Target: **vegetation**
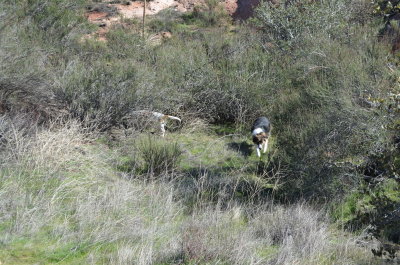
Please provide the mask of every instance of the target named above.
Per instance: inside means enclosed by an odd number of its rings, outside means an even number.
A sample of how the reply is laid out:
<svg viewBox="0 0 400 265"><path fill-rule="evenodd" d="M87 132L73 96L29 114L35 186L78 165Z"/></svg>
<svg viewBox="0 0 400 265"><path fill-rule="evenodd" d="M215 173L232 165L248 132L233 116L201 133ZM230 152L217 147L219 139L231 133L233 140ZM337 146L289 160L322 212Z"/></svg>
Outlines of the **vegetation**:
<svg viewBox="0 0 400 265"><path fill-rule="evenodd" d="M400 197L399 176L400 73L392 36L397 29L390 17L398 11L398 5L388 1L369 2L358 0L287 1L278 5L265 2L257 9L253 18L244 23L233 23L217 1L210 0L185 15L168 9L150 19L146 29L149 34L169 30L173 36L158 43L141 37L139 24L128 20L112 27L105 35L106 41L86 37L98 29L85 19L85 12L102 6L89 0L0 1L0 264L218 264L381 264L382 260L373 257L370 246L362 247L358 235L373 225L373 238L393 246L384 258L396 259L398 242ZM165 139L149 134L147 126L139 119L133 127L126 119L134 110L153 110L182 117L182 127L169 128ZM260 159L256 158L248 133L252 120L261 115L269 116L273 126L269 151Z"/></svg>

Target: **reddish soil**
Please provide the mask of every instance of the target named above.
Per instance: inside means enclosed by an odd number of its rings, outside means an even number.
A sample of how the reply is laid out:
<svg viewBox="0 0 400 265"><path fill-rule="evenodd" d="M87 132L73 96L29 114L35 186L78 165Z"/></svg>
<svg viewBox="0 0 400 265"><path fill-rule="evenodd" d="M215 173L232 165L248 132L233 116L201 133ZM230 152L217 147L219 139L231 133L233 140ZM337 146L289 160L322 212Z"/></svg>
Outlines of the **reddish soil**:
<svg viewBox="0 0 400 265"><path fill-rule="evenodd" d="M122 25L121 18L142 18L143 14L143 2L139 1L130 1L129 4L118 4L104 3L103 5L111 10L116 9L116 13L101 12L106 9L99 11L89 11L85 14L88 20L93 23L99 25L98 31L92 34L87 35L83 38L92 38L94 37L102 41L106 41L106 35L111 25L118 23ZM147 2L146 11L146 15L154 15L163 10L171 7L180 12L185 12L192 11L196 5L204 5L205 0L153 0ZM235 19L244 20L252 16L254 8L260 3L260 0L224 0L224 6L228 13L230 15ZM270 0L269 1L275 2L278 0Z"/></svg>
<svg viewBox="0 0 400 265"><path fill-rule="evenodd" d="M120 20L119 19L114 17L110 17L108 13L104 12L92 11L94 12L87 12L85 15L89 21L95 24L99 25L99 27L97 31L91 34L86 34L88 35L83 36L83 39L88 39L95 38L98 40L102 41L106 41L106 34L109 30L110 25L111 25L116 22Z"/></svg>
<svg viewBox="0 0 400 265"><path fill-rule="evenodd" d="M144 2L133 2L129 5L114 4L117 7L118 11L122 16L126 18L141 17L143 14L143 8ZM147 14L147 9L146 12Z"/></svg>
<svg viewBox="0 0 400 265"><path fill-rule="evenodd" d="M105 19L108 15L107 13L103 12L88 12L90 13L86 13L86 15L87 19L91 22L93 22L97 20Z"/></svg>
<svg viewBox="0 0 400 265"><path fill-rule="evenodd" d="M239 0L225 0L224 3L225 9L227 10L228 14L232 16L236 11L238 7L237 1Z"/></svg>

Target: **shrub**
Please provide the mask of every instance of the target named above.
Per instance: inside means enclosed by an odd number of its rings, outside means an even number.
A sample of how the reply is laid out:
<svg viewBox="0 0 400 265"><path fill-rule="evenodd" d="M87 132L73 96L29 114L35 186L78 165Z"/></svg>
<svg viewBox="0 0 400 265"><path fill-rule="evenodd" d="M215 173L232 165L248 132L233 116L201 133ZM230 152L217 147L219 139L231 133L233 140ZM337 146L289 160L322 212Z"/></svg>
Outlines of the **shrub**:
<svg viewBox="0 0 400 265"><path fill-rule="evenodd" d="M35 19L27 19L21 24L2 25L6 38L0 38L0 61L8 67L0 67L1 78L27 84L25 91L33 91L37 98L44 94L58 101L73 116L105 130L123 124L123 117L132 110L151 109L165 113L180 113L197 117L213 123L233 123L237 130L247 133L251 123L257 116L266 115L271 119L276 137L276 151L272 165L281 165L287 181L281 197L290 196L295 198L300 194L322 198L346 189L343 185L347 170L335 166L337 162L347 161L363 155L371 146L385 141L379 130L385 123L385 116L367 103L369 97L377 97L395 84L396 76L388 71L386 47L375 38L378 26L355 17L355 1L336 0L332 1L293 1L275 8L264 3L257 12L256 24L261 31L245 26L238 27L237 34L228 33L222 27L177 34L175 38L158 46L144 45L139 36L126 30L112 30L107 35L108 42L94 45L95 41L63 42L63 36L55 36L52 41L46 42L47 30L55 30L58 26L40 27L47 24L46 17L39 14ZM60 11L60 18L71 18L75 28L86 28L78 23L82 21L66 11ZM56 5L56 1L45 1L42 7L36 0L34 5L45 13L47 9ZM17 14L32 16L30 7L24 7ZM218 6L215 1L209 3L210 11ZM45 93L34 92L38 83ZM12 14L12 5L7 4L7 14ZM66 2L61 1L60 7L65 7ZM35 76L40 82L31 82ZM58 20L50 15L49 21ZM22 54L27 57L20 58L17 54Z"/></svg>
<svg viewBox="0 0 400 265"><path fill-rule="evenodd" d="M138 72L133 64L118 63L111 66L101 61L95 64L91 64L80 60L70 62L64 70L64 74L59 78L58 82L59 86L55 88L58 97L69 105L69 110L72 116L78 118L82 121L86 121L91 125L96 125L100 130L105 130L121 123L122 118L131 110L136 102L135 97L135 87L138 77Z"/></svg>
<svg viewBox="0 0 400 265"><path fill-rule="evenodd" d="M274 41L282 48L293 48L298 47L306 40L321 34L329 35L333 38L342 38L347 32L347 27L346 22L349 18L351 13L351 8L348 7L353 4L343 0L327 1L312 1L308 2L307 1L288 1L287 4L276 5L270 2L266 1L257 9L256 13L257 21L261 23L260 25L269 38Z"/></svg>
<svg viewBox="0 0 400 265"><path fill-rule="evenodd" d="M337 161L348 161L357 156L364 154L377 143L384 140L385 136L378 133L380 127L387 122L384 114L364 105L369 95L385 94L389 89L392 82L385 57L387 52L385 45L372 36L366 43L365 38L371 34L371 28L377 32L378 28L371 24L365 25L353 23L349 28L347 22L354 17L349 3L345 1L320 1L309 3L302 3L293 0L288 6L273 7L265 3L257 12L257 25L264 29L263 38L272 42L271 55L272 59L267 69L271 81L258 89L269 99L266 110L271 119L274 128L273 132L277 135L278 160L287 167L288 186L283 189L291 193L296 191L306 196L320 194L319 199L328 194L343 195L348 187L334 185L344 182L346 169L334 166ZM337 10L341 10L340 14L335 15Z"/></svg>
<svg viewBox="0 0 400 265"><path fill-rule="evenodd" d="M156 176L162 173L169 173L173 172L176 168L179 162L182 152L179 146L176 142L169 142L162 140L164 139L159 140L155 137L148 136L150 137L141 140L138 144L138 150L144 162L143 169L143 173L148 173L152 176Z"/></svg>
<svg viewBox="0 0 400 265"><path fill-rule="evenodd" d="M203 22L205 26L211 26L219 24L223 24L225 22L229 21L229 17L226 10L225 9L219 0L206 0L205 3L205 7L199 7L195 8L194 12L194 16L200 18Z"/></svg>
<svg viewBox="0 0 400 265"><path fill-rule="evenodd" d="M87 28L88 27L88 23L84 17L83 14L84 7L87 1L81 0L72 2L68 1L56 1L52 0L40 1L35 0L33 1L19 1L20 8L26 13L20 16L23 20L27 17L31 18L33 22L33 26L37 26L40 30L36 32L46 41L46 44L54 44L62 46L69 46L73 44Z"/></svg>
<svg viewBox="0 0 400 265"><path fill-rule="evenodd" d="M147 27L149 27L151 31L155 32L166 31L174 32L179 22L182 22L182 19L180 13L171 8L170 8L163 10L156 14L154 18L153 18L147 23Z"/></svg>

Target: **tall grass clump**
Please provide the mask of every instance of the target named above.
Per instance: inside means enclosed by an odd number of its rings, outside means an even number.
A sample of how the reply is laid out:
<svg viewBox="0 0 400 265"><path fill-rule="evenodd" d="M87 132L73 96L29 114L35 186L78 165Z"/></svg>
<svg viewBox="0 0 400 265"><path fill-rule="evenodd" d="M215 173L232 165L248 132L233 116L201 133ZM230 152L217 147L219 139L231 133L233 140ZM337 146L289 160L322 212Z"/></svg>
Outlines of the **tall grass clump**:
<svg viewBox="0 0 400 265"><path fill-rule="evenodd" d="M181 158L183 152L177 142L171 142L157 139L154 137L149 136L149 137L140 140L138 144L138 151L144 163L142 171L151 175L159 175L162 173L170 173L177 169L177 166Z"/></svg>

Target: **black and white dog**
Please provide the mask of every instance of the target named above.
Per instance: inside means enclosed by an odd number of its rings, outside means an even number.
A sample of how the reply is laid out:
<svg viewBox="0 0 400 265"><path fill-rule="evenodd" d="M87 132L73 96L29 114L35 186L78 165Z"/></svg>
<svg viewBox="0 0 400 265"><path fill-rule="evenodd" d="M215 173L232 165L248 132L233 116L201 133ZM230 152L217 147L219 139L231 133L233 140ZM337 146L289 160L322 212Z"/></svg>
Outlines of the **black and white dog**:
<svg viewBox="0 0 400 265"><path fill-rule="evenodd" d="M269 120L265 117L260 117L255 120L251 129L253 143L256 145L256 149L258 157L262 156L260 150L263 149L263 153L267 152L268 145L268 141L270 134L271 127L270 124Z"/></svg>

